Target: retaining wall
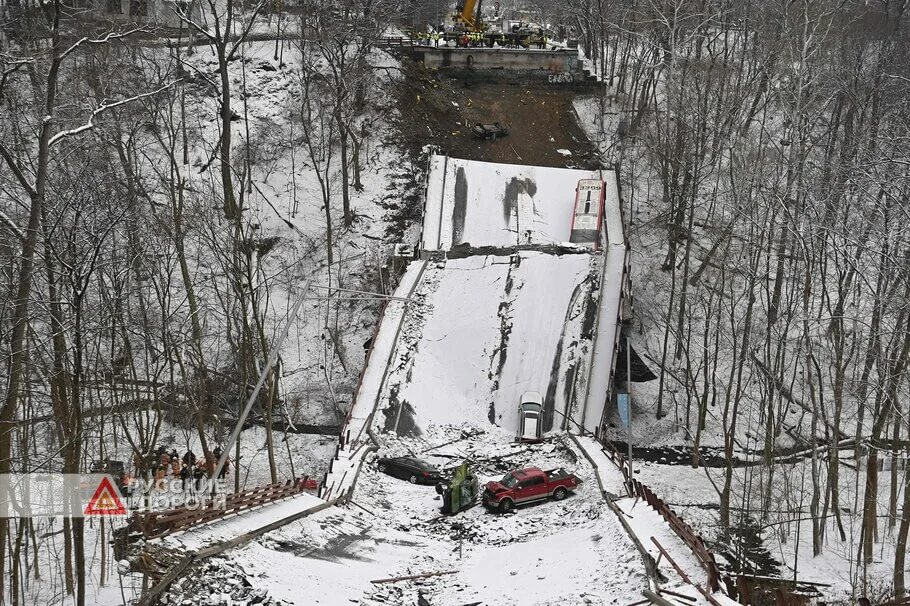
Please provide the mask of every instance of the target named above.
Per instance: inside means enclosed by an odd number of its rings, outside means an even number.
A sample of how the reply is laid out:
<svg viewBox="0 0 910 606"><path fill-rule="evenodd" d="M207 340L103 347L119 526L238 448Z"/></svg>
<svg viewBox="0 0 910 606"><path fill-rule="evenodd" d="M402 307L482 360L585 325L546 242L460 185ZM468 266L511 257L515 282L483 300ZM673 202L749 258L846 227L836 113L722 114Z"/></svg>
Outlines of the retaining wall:
<svg viewBox="0 0 910 606"><path fill-rule="evenodd" d="M498 82L515 82L533 80L558 85L585 87L594 85L597 81L585 71L575 49L548 50L496 48L431 47L415 46L413 50L414 59L423 62L427 68L440 70L452 76L468 78L477 81L494 80Z"/></svg>

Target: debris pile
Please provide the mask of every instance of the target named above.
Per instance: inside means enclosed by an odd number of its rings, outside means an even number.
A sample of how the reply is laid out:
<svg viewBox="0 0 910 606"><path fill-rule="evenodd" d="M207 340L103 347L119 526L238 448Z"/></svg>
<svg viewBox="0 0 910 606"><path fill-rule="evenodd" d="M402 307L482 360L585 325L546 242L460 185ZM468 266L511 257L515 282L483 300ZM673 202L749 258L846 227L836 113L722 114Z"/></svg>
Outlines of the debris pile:
<svg viewBox="0 0 910 606"><path fill-rule="evenodd" d="M160 603L167 605L184 606L207 606L236 605L251 606L257 605L266 606L279 606L287 603L270 597L265 589L253 588L245 573L241 567L224 558L214 558L196 567L191 573L174 582L161 598Z"/></svg>

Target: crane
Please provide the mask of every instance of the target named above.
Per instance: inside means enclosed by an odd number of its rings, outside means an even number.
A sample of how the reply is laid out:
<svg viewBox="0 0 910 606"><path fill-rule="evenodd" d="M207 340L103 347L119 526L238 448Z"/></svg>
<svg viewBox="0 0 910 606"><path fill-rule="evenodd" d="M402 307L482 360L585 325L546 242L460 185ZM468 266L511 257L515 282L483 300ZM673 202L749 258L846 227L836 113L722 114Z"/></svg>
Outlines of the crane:
<svg viewBox="0 0 910 606"><path fill-rule="evenodd" d="M464 29L469 31L482 32L484 28L480 17L482 0L460 0L456 7L456 13L453 17L456 25L461 24Z"/></svg>

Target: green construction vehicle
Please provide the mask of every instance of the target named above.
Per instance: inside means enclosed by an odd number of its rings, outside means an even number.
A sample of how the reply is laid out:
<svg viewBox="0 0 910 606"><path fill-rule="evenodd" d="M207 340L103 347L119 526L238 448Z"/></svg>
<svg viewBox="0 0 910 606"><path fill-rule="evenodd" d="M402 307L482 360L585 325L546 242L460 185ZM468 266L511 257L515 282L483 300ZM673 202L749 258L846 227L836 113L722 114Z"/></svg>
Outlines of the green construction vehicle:
<svg viewBox="0 0 910 606"><path fill-rule="evenodd" d="M451 516L476 504L479 491L479 486L477 478L471 471L467 463L463 463L456 470L448 484L441 482L436 485L436 491L443 497L442 512Z"/></svg>

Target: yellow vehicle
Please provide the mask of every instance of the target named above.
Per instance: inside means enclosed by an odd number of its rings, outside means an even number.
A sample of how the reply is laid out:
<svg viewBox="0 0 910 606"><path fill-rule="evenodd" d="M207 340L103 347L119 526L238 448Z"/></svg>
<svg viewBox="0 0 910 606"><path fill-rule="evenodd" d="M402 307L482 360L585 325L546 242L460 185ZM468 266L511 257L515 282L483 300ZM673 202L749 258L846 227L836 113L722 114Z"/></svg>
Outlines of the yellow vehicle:
<svg viewBox="0 0 910 606"><path fill-rule="evenodd" d="M480 17L482 0L458 0L456 7L456 12L453 17L456 27L459 27L465 31L474 32L483 32L485 29Z"/></svg>

